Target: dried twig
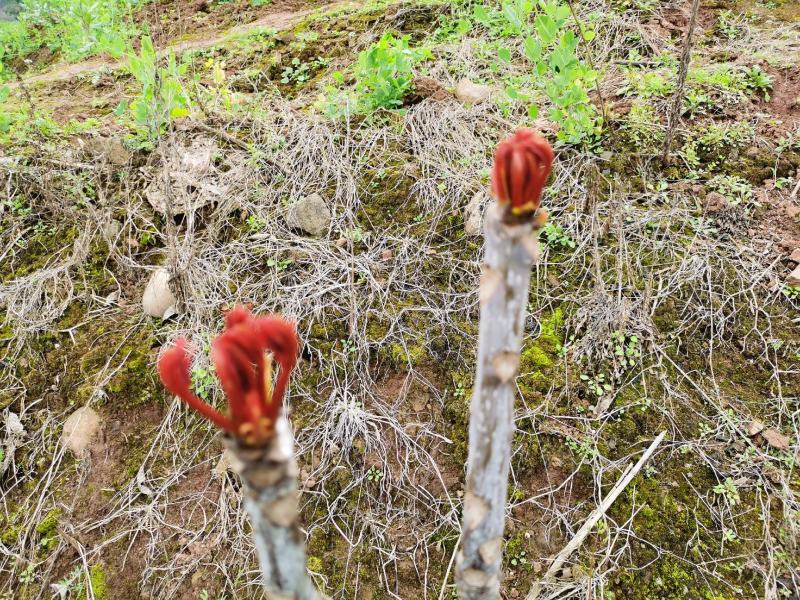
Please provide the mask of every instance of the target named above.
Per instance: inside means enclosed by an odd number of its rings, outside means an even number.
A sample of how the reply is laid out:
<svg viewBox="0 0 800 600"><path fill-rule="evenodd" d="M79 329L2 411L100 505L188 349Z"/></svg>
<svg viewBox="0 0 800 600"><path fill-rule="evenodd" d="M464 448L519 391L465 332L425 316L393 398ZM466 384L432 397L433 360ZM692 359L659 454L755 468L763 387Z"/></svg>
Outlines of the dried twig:
<svg viewBox="0 0 800 600"><path fill-rule="evenodd" d="M663 431L654 440L635 465L627 467L622 476L601 503L592 513L577 533L555 558L542 578L536 582L525 600L537 600L541 592L541 587L557 573L567 559L582 545L586 538L597 523L606 513L617 498L638 473L649 459L663 440L667 432Z"/></svg>
<svg viewBox="0 0 800 600"><path fill-rule="evenodd" d="M671 146L677 124L681 113L681 109L684 97L684 91L686 79L691 58L691 53L693 38L700 2L699 0L693 0L688 28L679 66L677 83L670 110L667 123L667 127L662 158L663 163L668 160Z"/></svg>

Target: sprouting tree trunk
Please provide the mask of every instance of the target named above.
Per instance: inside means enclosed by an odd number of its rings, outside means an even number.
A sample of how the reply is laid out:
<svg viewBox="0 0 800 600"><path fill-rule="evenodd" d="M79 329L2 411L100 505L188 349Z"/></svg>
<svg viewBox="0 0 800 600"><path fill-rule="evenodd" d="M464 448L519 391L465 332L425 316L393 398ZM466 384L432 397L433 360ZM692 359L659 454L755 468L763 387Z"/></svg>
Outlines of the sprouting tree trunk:
<svg viewBox="0 0 800 600"><path fill-rule="evenodd" d="M456 580L461 600L499 600L500 577L504 524L514 418L515 377L518 370L528 297L531 268L538 256L536 230L544 224L546 212L541 210L533 220L518 222L501 206L493 202L487 209L484 226L485 242L485 263L480 286L481 307L476 377L470 411L469 449L462 538L456 573Z"/></svg>
<svg viewBox="0 0 800 600"><path fill-rule="evenodd" d="M304 538L299 525L299 498L293 436L288 421L282 416L278 421L272 441L265 448L252 448L241 445L236 439L228 438L226 442L233 455L232 467L240 476L244 484L244 502L252 523L254 541L258 555L265 588L272 600L325 600L317 590L306 570L306 556Z"/></svg>

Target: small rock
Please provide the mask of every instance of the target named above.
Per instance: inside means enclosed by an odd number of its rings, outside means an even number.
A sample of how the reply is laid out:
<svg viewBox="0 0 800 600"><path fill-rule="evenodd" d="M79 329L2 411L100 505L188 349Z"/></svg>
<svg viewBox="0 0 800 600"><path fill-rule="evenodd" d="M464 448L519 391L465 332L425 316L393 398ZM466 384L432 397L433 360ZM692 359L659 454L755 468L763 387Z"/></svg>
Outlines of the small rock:
<svg viewBox="0 0 800 600"><path fill-rule="evenodd" d="M710 192L704 197L704 202L707 212L712 213L718 212L725 209L728 205L728 202L725 196L718 192Z"/></svg>
<svg viewBox="0 0 800 600"><path fill-rule="evenodd" d="M800 215L800 206L792 204L787 204L783 207L786 213L789 218L793 219L799 215Z"/></svg>
<svg viewBox="0 0 800 600"><path fill-rule="evenodd" d="M785 281L787 285L792 286L800 286L800 264L798 264L790 274L786 277Z"/></svg>
<svg viewBox="0 0 800 600"><path fill-rule="evenodd" d="M761 434L768 444L771 447L778 450L789 450L790 441L789 438L776 430L771 428L769 428L764 430Z"/></svg>
<svg viewBox="0 0 800 600"><path fill-rule="evenodd" d="M772 483L776 484L780 484L782 481L782 475L780 470L771 463L764 464L763 470L765 475Z"/></svg>
<svg viewBox="0 0 800 600"><path fill-rule="evenodd" d="M752 437L762 432L765 427L763 423L757 420L753 420L748 426L747 432L750 437Z"/></svg>
<svg viewBox="0 0 800 600"><path fill-rule="evenodd" d="M489 98L493 91L490 86L474 83L467 78L463 78L458 83L455 89L455 95L458 100L466 104L477 104L482 102Z"/></svg>
<svg viewBox="0 0 800 600"><path fill-rule="evenodd" d="M77 456L84 454L93 437L99 429L100 421L99 415L92 409L88 406L84 406L73 413L68 417L64 425L61 437L62 443Z"/></svg>
<svg viewBox="0 0 800 600"><path fill-rule="evenodd" d="M535 119L532 125L532 128L542 134L556 135L560 129L560 125L557 123L548 119L540 117Z"/></svg>
<svg viewBox="0 0 800 600"><path fill-rule="evenodd" d="M212 472L216 475L221 476L225 475L229 471L231 471L232 459L231 461L232 454L230 450L226 448L221 455L219 460L216 465L212 468Z"/></svg>
<svg viewBox="0 0 800 600"><path fill-rule="evenodd" d="M121 223L116 220L112 219L103 225L102 231L104 236L108 239L114 239L118 236L122 229Z"/></svg>
<svg viewBox="0 0 800 600"><path fill-rule="evenodd" d="M6 418L5 427L7 436L14 438L18 437L21 438L26 435L25 429L18 415L13 412L8 412Z"/></svg>
<svg viewBox="0 0 800 600"><path fill-rule="evenodd" d="M142 301L142 306L145 313L150 316L163 319L167 319L177 313L177 301L169 285L171 277L166 268L160 268L154 271L144 290Z"/></svg>
<svg viewBox="0 0 800 600"><path fill-rule="evenodd" d="M485 198L485 193L479 190L472 198L464 210L464 227L466 235L475 236L480 235L483 216L483 202Z"/></svg>
<svg viewBox="0 0 800 600"><path fill-rule="evenodd" d="M381 258L383 261L388 261L392 259L394 255L393 256L393 251L389 249L386 249L382 251Z"/></svg>
<svg viewBox="0 0 800 600"><path fill-rule="evenodd" d="M412 79L412 86L413 92L408 99L408 104L413 104L421 101L424 99L429 99L439 102L443 102L453 97L444 87L440 82L433 78L425 76L419 76Z"/></svg>
<svg viewBox="0 0 800 600"><path fill-rule="evenodd" d="M348 240L344 237L341 237L337 239L335 243L336 247L343 248L347 245Z"/></svg>
<svg viewBox="0 0 800 600"><path fill-rule="evenodd" d="M326 233L330 226L332 217L329 208L323 199L317 192L296 202L290 206L286 214L286 222L289 227L301 230L313 236L317 237Z"/></svg>
<svg viewBox="0 0 800 600"><path fill-rule="evenodd" d="M84 149L88 155L94 159L104 159L113 165L124 165L128 163L131 157L131 153L123 144L121 140L115 137L96 137L88 139L84 143Z"/></svg>
<svg viewBox="0 0 800 600"><path fill-rule="evenodd" d="M792 261L796 263L800 263L800 247L796 248L795 248L789 256L789 260Z"/></svg>
<svg viewBox="0 0 800 600"><path fill-rule="evenodd" d="M687 181L678 181L670 184L669 187L671 189L678 192L686 192L691 190L693 184Z"/></svg>

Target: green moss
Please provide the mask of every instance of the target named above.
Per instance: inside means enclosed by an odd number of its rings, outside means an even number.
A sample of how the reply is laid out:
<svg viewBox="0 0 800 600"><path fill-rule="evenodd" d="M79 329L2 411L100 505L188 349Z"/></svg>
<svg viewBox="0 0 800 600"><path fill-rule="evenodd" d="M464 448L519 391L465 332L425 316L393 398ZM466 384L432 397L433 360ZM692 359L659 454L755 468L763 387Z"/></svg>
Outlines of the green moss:
<svg viewBox="0 0 800 600"><path fill-rule="evenodd" d="M420 363L426 357L426 351L423 346L414 344L402 344L396 343L387 345L387 353L389 358L396 366L401 368L409 365L414 366Z"/></svg>
<svg viewBox="0 0 800 600"><path fill-rule="evenodd" d="M520 372L522 376L519 381L520 388L527 398L546 392L550 386L551 378L550 370L556 364L561 343L560 332L563 326L564 319L561 307L541 319L539 338L527 342L522 349L520 357Z"/></svg>
<svg viewBox="0 0 800 600"><path fill-rule="evenodd" d="M10 525L5 527L3 531L0 535L0 540L3 544L7 546L11 546L15 544L18 538L21 531L21 527L17 526Z"/></svg>
<svg viewBox="0 0 800 600"><path fill-rule="evenodd" d="M93 564L90 569L90 576L89 581L95 600L108 600L109 597L105 570L101 564ZM78 600L86 600L88 596L87 592L84 591L79 595Z"/></svg>
<svg viewBox="0 0 800 600"><path fill-rule="evenodd" d="M323 571L323 562L319 557L315 556L309 556L307 562L307 566L310 571L319 573Z"/></svg>
<svg viewBox="0 0 800 600"><path fill-rule="evenodd" d="M58 509L51 509L45 516L35 527L35 531L42 536L47 536L55 533L62 512Z"/></svg>

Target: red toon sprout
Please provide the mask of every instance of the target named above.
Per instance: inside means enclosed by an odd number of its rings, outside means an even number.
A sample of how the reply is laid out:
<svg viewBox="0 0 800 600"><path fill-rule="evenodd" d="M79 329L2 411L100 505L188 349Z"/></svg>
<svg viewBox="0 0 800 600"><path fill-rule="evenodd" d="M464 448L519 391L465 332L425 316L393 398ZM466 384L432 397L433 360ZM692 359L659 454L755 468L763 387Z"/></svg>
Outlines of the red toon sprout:
<svg viewBox="0 0 800 600"><path fill-rule="evenodd" d="M161 380L166 388L226 432L233 434L249 446L263 446L272 438L292 369L296 363L299 347L295 324L276 315L255 318L246 308L236 307L226 315L226 329L212 343L211 356L221 383L228 399L229 416L225 416L193 394L190 389L190 359L185 338L177 340L174 347L163 353L158 365ZM280 370L273 389L272 366L273 359L278 363Z"/></svg>
<svg viewBox="0 0 800 600"><path fill-rule="evenodd" d="M534 213L539 206L542 189L551 171L554 156L551 146L547 141L532 130L523 128L518 130L513 136L501 142L496 149L492 174L492 190L497 201L501 204L510 205L513 215L524 215Z"/></svg>

